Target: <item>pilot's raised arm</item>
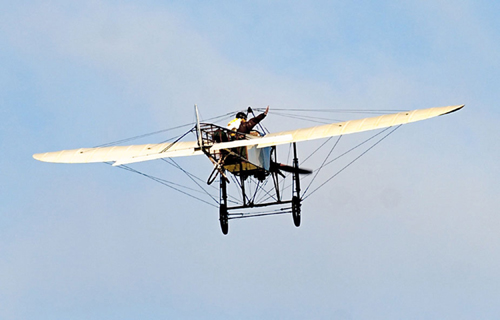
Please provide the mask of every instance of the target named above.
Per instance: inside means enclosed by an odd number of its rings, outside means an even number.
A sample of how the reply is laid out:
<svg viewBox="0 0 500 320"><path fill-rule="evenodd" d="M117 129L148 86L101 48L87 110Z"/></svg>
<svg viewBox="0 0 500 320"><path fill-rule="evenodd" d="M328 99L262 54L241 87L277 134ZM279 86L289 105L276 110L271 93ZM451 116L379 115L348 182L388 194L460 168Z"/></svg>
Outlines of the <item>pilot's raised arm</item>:
<svg viewBox="0 0 500 320"><path fill-rule="evenodd" d="M247 134L250 133L253 128L261 121L265 118L268 113L269 109L269 106L267 106L266 111L257 116L247 121L246 120L246 114L242 112L239 112L236 116L238 119L238 115L243 116L243 118L239 118L242 120L241 121L237 130L239 132Z"/></svg>

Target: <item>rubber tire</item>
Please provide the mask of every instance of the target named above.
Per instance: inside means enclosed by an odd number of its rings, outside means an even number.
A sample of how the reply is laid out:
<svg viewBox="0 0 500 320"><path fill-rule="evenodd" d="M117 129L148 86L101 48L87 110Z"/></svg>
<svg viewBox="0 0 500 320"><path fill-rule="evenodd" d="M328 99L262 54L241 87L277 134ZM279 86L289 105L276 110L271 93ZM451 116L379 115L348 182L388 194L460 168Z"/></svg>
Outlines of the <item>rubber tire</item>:
<svg viewBox="0 0 500 320"><path fill-rule="evenodd" d="M222 204L220 206L220 213L219 217L221 229L223 234L227 236L229 228L228 223L228 214L226 205Z"/></svg>
<svg viewBox="0 0 500 320"><path fill-rule="evenodd" d="M301 222L301 203L300 198L296 197L298 196L293 196L292 201L292 215L294 223L296 227L299 227Z"/></svg>

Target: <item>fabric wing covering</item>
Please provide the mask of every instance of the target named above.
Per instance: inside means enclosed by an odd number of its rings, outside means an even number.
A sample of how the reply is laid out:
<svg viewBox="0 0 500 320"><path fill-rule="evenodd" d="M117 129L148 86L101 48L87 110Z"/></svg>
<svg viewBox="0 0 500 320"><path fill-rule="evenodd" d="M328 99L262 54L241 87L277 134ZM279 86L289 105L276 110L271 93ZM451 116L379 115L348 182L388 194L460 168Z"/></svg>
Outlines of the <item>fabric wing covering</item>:
<svg viewBox="0 0 500 320"><path fill-rule="evenodd" d="M409 111L349 121L269 134L264 137L215 144L211 146L212 150L252 145L256 145L260 148L270 146L324 138L384 128L423 120L450 113L462 109L463 105L457 106L441 107ZM123 146L84 148L43 153L32 155L35 159L46 162L61 163L80 163L113 162L118 165L170 157L190 156L203 154L196 141L154 144Z"/></svg>
<svg viewBox="0 0 500 320"><path fill-rule="evenodd" d="M292 135L292 142L296 142L305 141L360 132L385 128L428 119L438 116L447 114L458 110L464 107L464 105L459 106L439 107L435 108L423 109L384 115L380 116L323 125L307 128L268 134L266 137L277 137L283 135ZM276 145L282 143L268 144L264 143L257 146L264 147L271 145Z"/></svg>

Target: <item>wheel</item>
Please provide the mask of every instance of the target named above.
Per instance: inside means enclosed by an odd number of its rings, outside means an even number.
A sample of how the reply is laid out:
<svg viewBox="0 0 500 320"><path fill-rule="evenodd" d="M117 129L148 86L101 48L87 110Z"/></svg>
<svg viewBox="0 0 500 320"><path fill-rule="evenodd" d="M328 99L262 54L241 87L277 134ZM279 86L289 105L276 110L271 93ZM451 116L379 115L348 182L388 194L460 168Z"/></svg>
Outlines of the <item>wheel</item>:
<svg viewBox="0 0 500 320"><path fill-rule="evenodd" d="M301 222L301 201L299 197L295 196L293 196L292 201L292 214L294 223L296 227L299 227Z"/></svg>
<svg viewBox="0 0 500 320"><path fill-rule="evenodd" d="M221 204L220 207L220 213L219 217L221 229L223 234L226 235L228 234L228 215L227 208L225 204Z"/></svg>

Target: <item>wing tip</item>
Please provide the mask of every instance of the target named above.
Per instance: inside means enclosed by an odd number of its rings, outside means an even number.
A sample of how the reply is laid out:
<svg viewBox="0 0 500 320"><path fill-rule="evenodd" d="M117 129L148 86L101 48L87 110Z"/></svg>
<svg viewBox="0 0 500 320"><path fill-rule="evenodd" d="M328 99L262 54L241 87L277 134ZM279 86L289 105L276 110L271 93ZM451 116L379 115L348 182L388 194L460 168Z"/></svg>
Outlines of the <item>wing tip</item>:
<svg viewBox="0 0 500 320"><path fill-rule="evenodd" d="M465 104L462 105L459 105L451 107L449 108L453 108L452 109L448 111L443 113L443 114L440 115L446 115L460 110L465 107Z"/></svg>
<svg viewBox="0 0 500 320"><path fill-rule="evenodd" d="M43 159L43 155L44 157L45 153L36 153L38 154L33 154L32 158L33 157L36 160L40 161L44 161Z"/></svg>

